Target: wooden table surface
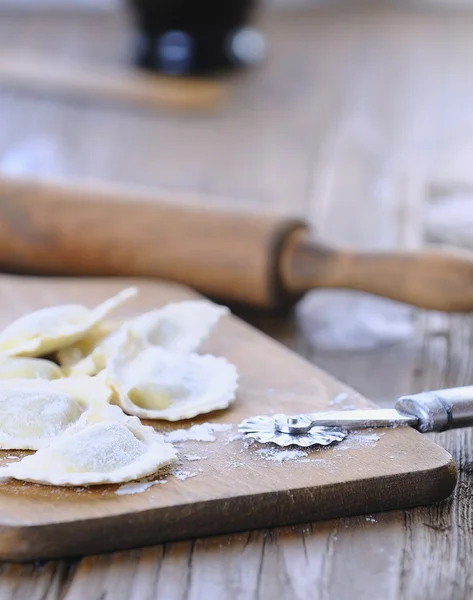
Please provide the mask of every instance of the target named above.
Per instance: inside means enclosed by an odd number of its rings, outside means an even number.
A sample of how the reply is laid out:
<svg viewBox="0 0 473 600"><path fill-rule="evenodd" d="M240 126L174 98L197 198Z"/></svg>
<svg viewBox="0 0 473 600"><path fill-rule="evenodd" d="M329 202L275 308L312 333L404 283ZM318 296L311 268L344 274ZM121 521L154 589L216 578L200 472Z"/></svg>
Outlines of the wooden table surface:
<svg viewBox="0 0 473 600"><path fill-rule="evenodd" d="M0 92L0 168L7 171L90 177L220 195L270 208L288 208L308 216L322 237L363 247L413 246L460 237L468 242L468 216L473 210L473 68L473 13L407 9L405 5L368 8L346 3L344 8L320 8L274 12L263 17L271 44L271 57L263 69L237 81L229 104L216 114L196 116L98 106L92 102L77 104ZM454 456L460 467L460 480L452 498L438 505L275 530L258 531L72 560L26 565L3 564L0 568L0 597L20 599L207 599L286 598L301 599L463 599L473 594L471 492L473 439L470 429L434 436ZM314 291L288 319L245 313L244 317L380 404L388 405L398 395L410 391L472 383L471 345L473 326L471 317L406 310L382 301L373 306L368 296ZM107 15L42 15L13 13L0 15L0 48L23 48L52 52L65 61L82 59L115 64L123 55L128 34L122 17ZM367 348L382 337L390 338L391 343ZM390 330L393 313L399 321Z"/></svg>

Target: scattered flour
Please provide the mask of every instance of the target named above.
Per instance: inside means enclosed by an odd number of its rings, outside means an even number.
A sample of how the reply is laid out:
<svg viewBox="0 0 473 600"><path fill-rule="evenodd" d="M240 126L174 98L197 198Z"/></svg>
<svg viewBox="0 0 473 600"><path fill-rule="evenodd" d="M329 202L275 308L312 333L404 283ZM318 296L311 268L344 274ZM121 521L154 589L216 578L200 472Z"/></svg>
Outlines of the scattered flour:
<svg viewBox="0 0 473 600"><path fill-rule="evenodd" d="M165 434L166 441L173 443L176 443L190 441L213 442L217 439L215 433L228 431L232 430L232 424L219 424L205 423L194 425L187 429L179 429Z"/></svg>
<svg viewBox="0 0 473 600"><path fill-rule="evenodd" d="M330 400L328 404L331 405L336 405L345 402L348 398L348 394L345 392L341 392L331 400Z"/></svg>
<svg viewBox="0 0 473 600"><path fill-rule="evenodd" d="M303 450L299 450L295 449L291 450L280 450L275 448L271 448L267 449L263 448L261 449L257 449L255 453L269 461L282 463L287 461L292 460L303 458L308 456L308 452Z"/></svg>
<svg viewBox="0 0 473 600"><path fill-rule="evenodd" d="M238 433L239 434L234 434L228 437L225 443L226 444L239 440L243 439L243 437L242 435Z"/></svg>
<svg viewBox="0 0 473 600"><path fill-rule="evenodd" d="M228 468L239 468L243 466L243 464L232 458L230 458L226 463L225 467L226 466Z"/></svg>
<svg viewBox="0 0 473 600"><path fill-rule="evenodd" d="M356 449L361 448L366 448L375 447L380 438L385 434L383 433L378 434L367 432L350 432L346 439L338 445L338 450L343 450L343 451Z"/></svg>
<svg viewBox="0 0 473 600"><path fill-rule="evenodd" d="M281 449L277 447L257 448L254 453L262 459L280 464L296 460L303 463L318 463L323 468L330 468L331 461L329 456L323 457L318 454L311 454L309 450L303 449ZM233 429L231 424L221 424L203 423L189 428L172 431L166 435L166 441L175 443L191 441L206 442L215 442L217 432L229 432ZM331 456L342 457L341 451L375 447L383 433L378 434L371 431L352 431L346 439L336 447L339 452ZM166 483L166 479L156 481L124 484L114 492L119 495L132 494L143 492L158 483ZM180 481L184 481L203 473L204 469L199 468L195 471L185 470L181 466L170 470L170 474ZM226 462L226 468L240 468L245 466L243 462L230 456ZM191 462L209 459L207 455L187 454L182 457ZM340 394L332 402L339 405L347 398L347 394ZM242 436L233 434L227 438L226 443L242 438ZM254 441L250 440L244 443L245 448L239 451L245 453L249 447L253 445ZM366 520L376 522L374 518L367 516ZM350 455L343 458L353 459Z"/></svg>
<svg viewBox="0 0 473 600"><path fill-rule="evenodd" d="M361 431L357 432L349 432L348 437L336 446L338 452L334 454L330 453L322 457L317 452L311 454L309 449L292 449L282 450L276 447L260 448L255 451L256 454L268 461L282 463L295 460L302 463L317 463L321 467L330 469L333 464L331 460L332 457L342 457L345 459L354 459L351 455L343 455L341 451L347 451L365 448L370 448L375 447L380 438L384 433L377 434L370 431L366 432ZM228 467L236 467L243 466L232 459L227 464Z"/></svg>
<svg viewBox="0 0 473 600"><path fill-rule="evenodd" d="M178 479L182 481L183 481L189 478L194 477L198 474L195 472L188 471L176 469L171 471L171 474Z"/></svg>
<svg viewBox="0 0 473 600"><path fill-rule="evenodd" d="M346 404L344 403L349 399L349 395L345 392L341 392L328 402L328 407L333 407L335 406L337 410L350 410L358 408L352 403Z"/></svg>
<svg viewBox="0 0 473 600"><path fill-rule="evenodd" d="M134 482L125 484L120 486L115 492L118 495L126 495L140 493L148 489L156 484L163 484L167 483L167 480L155 480L157 481L145 482Z"/></svg>
<svg viewBox="0 0 473 600"><path fill-rule="evenodd" d="M338 351L368 350L401 343L411 339L414 331L412 307L396 302L356 292L341 290L316 290L306 295L297 307L296 316L310 343L319 350Z"/></svg>

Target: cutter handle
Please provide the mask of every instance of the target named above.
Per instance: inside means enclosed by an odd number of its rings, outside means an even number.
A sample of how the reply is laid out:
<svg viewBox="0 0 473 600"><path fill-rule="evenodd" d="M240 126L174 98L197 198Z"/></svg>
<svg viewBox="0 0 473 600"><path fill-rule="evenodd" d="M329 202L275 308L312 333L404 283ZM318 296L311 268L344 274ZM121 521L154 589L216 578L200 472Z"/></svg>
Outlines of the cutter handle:
<svg viewBox="0 0 473 600"><path fill-rule="evenodd" d="M424 392L399 398L395 406L398 411L405 414L417 417L417 423L412 426L422 433L443 431L451 429L473 426L473 386L461 387Z"/></svg>

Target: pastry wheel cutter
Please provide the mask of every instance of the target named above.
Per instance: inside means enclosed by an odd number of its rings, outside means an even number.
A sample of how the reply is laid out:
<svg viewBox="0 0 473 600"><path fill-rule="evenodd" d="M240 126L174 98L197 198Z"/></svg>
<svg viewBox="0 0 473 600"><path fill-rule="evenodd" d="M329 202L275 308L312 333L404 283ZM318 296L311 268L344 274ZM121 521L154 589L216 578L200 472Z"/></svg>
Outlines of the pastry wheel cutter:
<svg viewBox="0 0 473 600"><path fill-rule="evenodd" d="M455 388L424 392L399 398L393 409L369 409L307 413L290 416L280 414L272 416L256 416L243 420L238 428L244 437L252 438L261 443L271 442L280 446L296 445L301 447L325 446L339 442L346 438L350 430L358 430L387 427L410 426L422 433L439 432L451 429L473 426L473 386Z"/></svg>

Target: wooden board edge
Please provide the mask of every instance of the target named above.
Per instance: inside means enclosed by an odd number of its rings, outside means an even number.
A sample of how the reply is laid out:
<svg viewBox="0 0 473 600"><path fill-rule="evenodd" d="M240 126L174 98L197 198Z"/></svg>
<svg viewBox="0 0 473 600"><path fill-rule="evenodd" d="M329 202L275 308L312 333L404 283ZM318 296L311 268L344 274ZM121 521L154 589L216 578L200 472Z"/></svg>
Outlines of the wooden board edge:
<svg viewBox="0 0 473 600"><path fill-rule="evenodd" d="M0 526L0 561L25 562L41 559L53 559L95 554L194 538L234 533L254 529L293 525L304 523L419 506L440 501L451 495L457 480L457 466L449 454L445 452L445 461L432 468L421 471L358 480L348 483L339 483L321 488L302 488L262 494L258 496L242 496L229 499L223 503L218 500L183 505L178 518L166 512L166 508L148 510L127 515L128 527L123 527L122 514L85 522L78 538L76 521L35 526ZM412 491L408 496L400 495L399 490L406 489L407 485ZM263 514L257 508L262 502L267 507ZM347 493L347 485L352 487Z"/></svg>

